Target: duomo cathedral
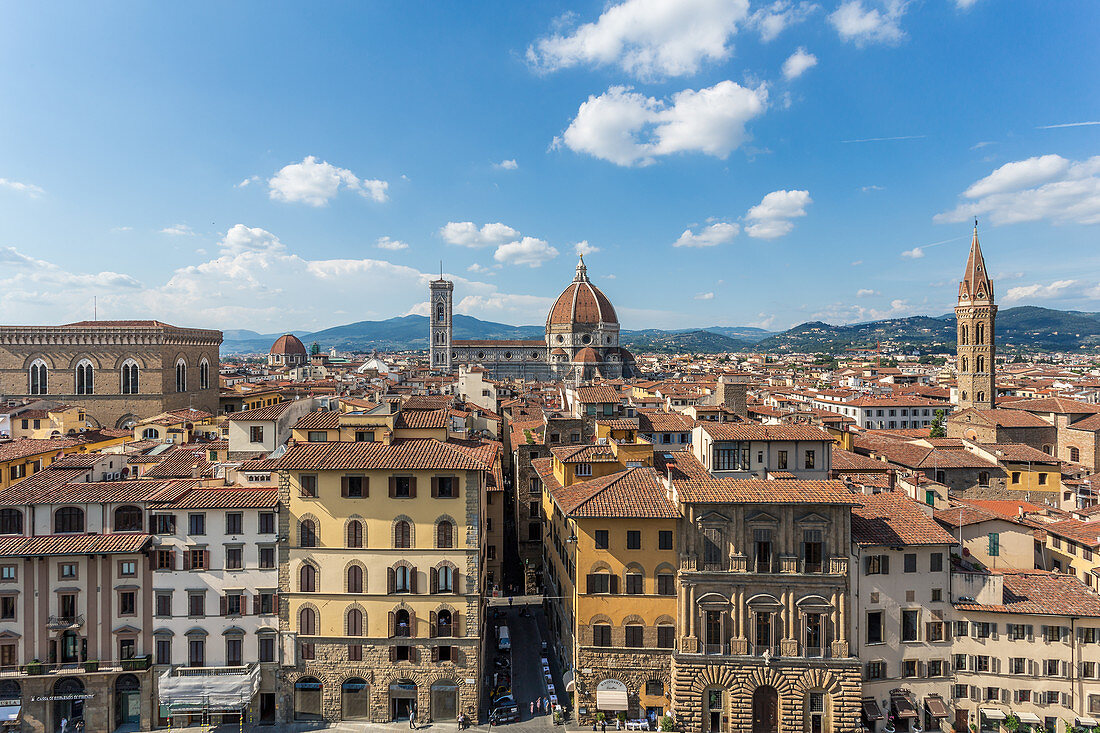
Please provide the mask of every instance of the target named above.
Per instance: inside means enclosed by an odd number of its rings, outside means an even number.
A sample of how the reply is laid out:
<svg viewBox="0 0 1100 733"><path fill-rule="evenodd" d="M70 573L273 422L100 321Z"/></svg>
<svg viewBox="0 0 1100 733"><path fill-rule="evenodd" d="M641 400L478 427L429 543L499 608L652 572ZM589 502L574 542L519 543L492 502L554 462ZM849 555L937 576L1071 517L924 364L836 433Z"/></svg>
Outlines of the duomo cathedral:
<svg viewBox="0 0 1100 733"><path fill-rule="evenodd" d="M456 340L452 339L453 282L441 278L430 283L430 360L433 371L451 373L460 365L481 367L493 378L521 378L545 380L584 381L599 378L627 378L635 376L634 357L619 345L620 326L613 306L604 293L589 280L582 255L577 266L574 279L556 300L547 317L544 340Z"/></svg>

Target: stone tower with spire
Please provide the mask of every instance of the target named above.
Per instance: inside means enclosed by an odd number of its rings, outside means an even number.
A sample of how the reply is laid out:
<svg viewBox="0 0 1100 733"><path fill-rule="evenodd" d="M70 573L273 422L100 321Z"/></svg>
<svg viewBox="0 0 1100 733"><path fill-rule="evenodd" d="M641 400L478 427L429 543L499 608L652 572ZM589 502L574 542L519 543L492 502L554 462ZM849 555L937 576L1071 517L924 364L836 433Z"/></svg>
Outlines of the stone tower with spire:
<svg viewBox="0 0 1100 733"><path fill-rule="evenodd" d="M995 302L993 283L987 272L977 234L977 222L975 222L974 234L965 273L959 287L958 303L955 309L957 321L957 383L959 408L993 409L995 405L995 320L997 309Z"/></svg>
<svg viewBox="0 0 1100 733"><path fill-rule="evenodd" d="M430 367L432 371L448 374L452 372L453 300L454 283L443 278L442 272L440 278L431 282L429 300L430 311L429 316L429 353Z"/></svg>

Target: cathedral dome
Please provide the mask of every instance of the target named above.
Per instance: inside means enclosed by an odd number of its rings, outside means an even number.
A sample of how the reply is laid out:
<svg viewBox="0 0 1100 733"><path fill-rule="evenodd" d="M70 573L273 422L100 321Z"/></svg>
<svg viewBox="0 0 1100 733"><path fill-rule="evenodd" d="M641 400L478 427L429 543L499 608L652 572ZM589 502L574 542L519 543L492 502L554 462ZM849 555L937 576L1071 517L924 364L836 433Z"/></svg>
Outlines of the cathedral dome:
<svg viewBox="0 0 1100 733"><path fill-rule="evenodd" d="M601 361L596 351L591 347L584 347L577 352L573 360L575 363L597 363Z"/></svg>
<svg viewBox="0 0 1100 733"><path fill-rule="evenodd" d="M292 356L290 355L303 356L307 356L308 353L302 341L292 334L285 334L277 339L270 349L269 354L273 355Z"/></svg>
<svg viewBox="0 0 1100 733"><path fill-rule="evenodd" d="M547 326L567 326L578 324L618 323L617 316L611 303L604 293L589 281L586 268L581 256L575 279L559 296L548 315Z"/></svg>

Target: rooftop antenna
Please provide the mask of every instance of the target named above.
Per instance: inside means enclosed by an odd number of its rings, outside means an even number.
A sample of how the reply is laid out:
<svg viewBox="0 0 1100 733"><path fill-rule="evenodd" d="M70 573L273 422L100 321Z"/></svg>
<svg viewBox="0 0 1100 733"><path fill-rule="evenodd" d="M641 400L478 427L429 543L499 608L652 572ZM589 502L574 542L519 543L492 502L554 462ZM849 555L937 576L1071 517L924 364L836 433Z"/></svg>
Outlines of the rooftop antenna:
<svg viewBox="0 0 1100 733"><path fill-rule="evenodd" d="M441 259L440 261L440 278L442 281L443 277L443 263Z"/></svg>
<svg viewBox="0 0 1100 733"><path fill-rule="evenodd" d="M97 317L97 296L93 296L93 320L98 320Z"/></svg>

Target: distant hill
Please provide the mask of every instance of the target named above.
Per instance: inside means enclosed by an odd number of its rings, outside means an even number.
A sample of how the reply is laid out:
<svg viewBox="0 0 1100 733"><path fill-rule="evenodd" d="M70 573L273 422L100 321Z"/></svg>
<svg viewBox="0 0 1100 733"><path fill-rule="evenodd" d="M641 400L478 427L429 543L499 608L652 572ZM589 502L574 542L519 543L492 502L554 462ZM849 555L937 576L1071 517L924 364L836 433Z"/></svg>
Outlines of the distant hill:
<svg viewBox="0 0 1100 733"><path fill-rule="evenodd" d="M846 348L872 348L880 341L885 347L927 351L949 351L954 348L956 324L953 313L937 317L917 316L838 326L818 321L803 323L779 334L752 327L711 327L703 329L648 329L621 332L622 343L634 352L679 352L712 353L739 351L843 353ZM1020 306L999 311L997 319L997 345L1003 351L1075 351L1100 349L1100 313L1056 310L1034 306ZM332 346L347 351L426 349L428 345L428 317L419 315L409 315L378 321L363 321L312 332L293 332L308 346L316 340L325 351ZM482 320L466 315L453 316L454 339L543 339L544 325L515 326ZM262 334L246 330L224 331L223 354L265 353L280 334Z"/></svg>

